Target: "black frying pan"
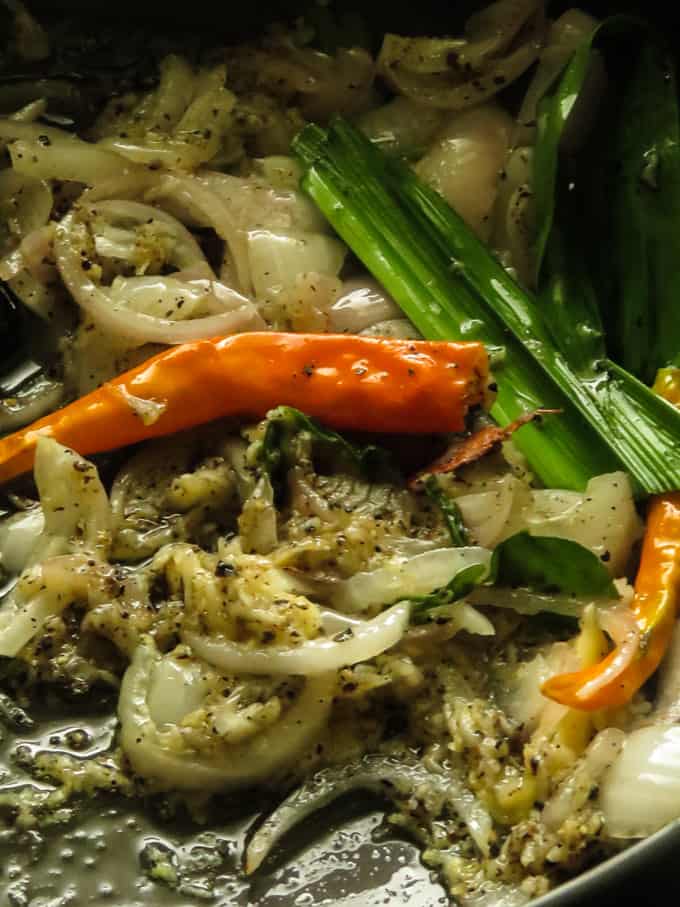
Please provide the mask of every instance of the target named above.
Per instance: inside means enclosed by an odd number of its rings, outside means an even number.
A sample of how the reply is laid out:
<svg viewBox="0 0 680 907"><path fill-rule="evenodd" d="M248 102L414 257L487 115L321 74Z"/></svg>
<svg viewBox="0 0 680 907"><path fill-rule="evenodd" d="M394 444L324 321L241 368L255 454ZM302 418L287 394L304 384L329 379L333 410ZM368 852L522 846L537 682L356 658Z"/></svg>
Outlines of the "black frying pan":
<svg viewBox="0 0 680 907"><path fill-rule="evenodd" d="M74 14L81 21L86 18L92 21L94 35L110 28L133 37L133 43L152 48L146 37L164 33L179 33L190 43L192 32L199 40L217 43L232 42L256 33L268 22L292 19L310 4L300 0L268 0L239 4L199 0L186 4L172 5L166 0L116 0L110 4L94 3L90 0L28 0L28 6L42 18L65 20ZM680 825L679 821L533 902L532 907L605 907L612 905L643 907L649 905L680 905ZM376 36L386 31L431 34L456 33L462 21L477 4L474 0L422 0L416 2L369 0L337 0L336 7L358 10ZM654 23L680 51L680 18L675 0L587 0L565 4L560 0L549 5L552 12L562 7L577 5L598 16L624 11L638 13ZM389 907L398 907L400 901L392 900Z"/></svg>

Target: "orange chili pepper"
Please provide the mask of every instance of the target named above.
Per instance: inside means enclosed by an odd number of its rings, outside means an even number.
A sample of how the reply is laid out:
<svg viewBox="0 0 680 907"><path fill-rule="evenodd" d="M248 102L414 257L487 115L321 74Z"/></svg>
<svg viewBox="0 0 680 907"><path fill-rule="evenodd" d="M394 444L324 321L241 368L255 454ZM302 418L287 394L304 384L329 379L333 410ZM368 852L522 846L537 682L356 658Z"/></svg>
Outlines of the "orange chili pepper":
<svg viewBox="0 0 680 907"><path fill-rule="evenodd" d="M99 389L0 441L0 483L31 469L38 437L49 436L83 454L107 451L154 437L166 435L226 416L261 417L270 409L281 404L293 406L338 428L370 432L429 433L462 431L469 408L485 401L489 362L483 344L394 340L347 335L316 335L258 332L190 343L165 350L142 365L102 385ZM144 424L149 400L159 405Z"/></svg>
<svg viewBox="0 0 680 907"><path fill-rule="evenodd" d="M656 671L669 647L675 623L680 589L680 491L654 497L650 502L645 535L632 606L640 636L638 650L632 661L623 657L623 647L617 646L601 662L580 671L554 676L542 685L542 694L572 708L589 711L625 705L649 677ZM674 403L680 403L678 369L664 369L659 372L654 388L657 393Z"/></svg>

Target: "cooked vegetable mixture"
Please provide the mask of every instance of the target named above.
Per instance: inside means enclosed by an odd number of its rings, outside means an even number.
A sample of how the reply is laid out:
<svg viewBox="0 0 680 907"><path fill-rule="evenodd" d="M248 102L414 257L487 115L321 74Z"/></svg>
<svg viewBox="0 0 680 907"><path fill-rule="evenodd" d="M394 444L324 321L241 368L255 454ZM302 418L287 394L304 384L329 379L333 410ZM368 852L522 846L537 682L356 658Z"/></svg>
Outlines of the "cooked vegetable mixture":
<svg viewBox="0 0 680 907"><path fill-rule="evenodd" d="M622 15L599 22L575 8L550 20L540 0L496 0L441 37L374 34L357 19L316 4L294 24L272 26L248 43L228 44L226 35L159 39L106 66L106 36L75 39L14 0L1 8L9 40L0 57L0 316L4 330L0 410L0 580L0 722L12 730L0 792L3 842L21 852L49 836L71 840L90 809L121 803L202 830L203 867L214 879L230 848L211 833L239 803L264 804L237 854L240 876L258 878L294 827L341 798L370 792L383 801L387 827L415 842L455 904L520 906L680 815L680 635L676 629L680 575L680 325L676 312L680 226L680 130L673 63L659 35L645 23ZM139 857L148 879L189 903L224 898L224 888L193 885L165 845L147 844ZM40 745L26 736L46 708L72 722L94 709L110 721L98 742L77 727ZM9 903L29 906L38 890L9 867ZM66 899L54 880L42 893Z"/></svg>

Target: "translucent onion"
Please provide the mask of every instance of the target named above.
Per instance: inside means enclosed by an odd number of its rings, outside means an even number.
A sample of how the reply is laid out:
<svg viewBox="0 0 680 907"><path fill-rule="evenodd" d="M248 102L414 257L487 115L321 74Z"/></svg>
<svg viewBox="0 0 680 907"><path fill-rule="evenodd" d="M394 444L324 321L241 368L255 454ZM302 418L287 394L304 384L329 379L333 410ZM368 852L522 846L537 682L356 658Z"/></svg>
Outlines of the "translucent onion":
<svg viewBox="0 0 680 907"><path fill-rule="evenodd" d="M234 267L240 290L245 293L253 291L248 259L247 236L240 230L228 201L219 190L223 183L212 174L206 177L170 175L165 176L158 187L153 193L153 197L170 200L180 207L184 214L188 213L193 221L205 226L210 226L227 245Z"/></svg>
<svg viewBox="0 0 680 907"><path fill-rule="evenodd" d="M33 422L58 408L64 397L64 387L62 383L48 378L44 378L33 384L28 390L17 392L13 397L0 399L0 433L8 433Z"/></svg>
<svg viewBox="0 0 680 907"><path fill-rule="evenodd" d="M621 576L625 571L634 543L642 534L642 523L637 513L628 476L623 471L598 475L589 481L584 493L553 489L532 490L528 496L516 493L512 511L498 541L525 529L533 534L570 539L588 548L603 560L612 576Z"/></svg>
<svg viewBox="0 0 680 907"><path fill-rule="evenodd" d="M42 510L39 506L35 506L25 511L19 512L0 522L0 562L4 571L10 574L19 574L26 566L33 552L44 529L45 522Z"/></svg>
<svg viewBox="0 0 680 907"><path fill-rule="evenodd" d="M422 335L407 318L398 318L378 322L366 328L360 332L361 335L368 336L381 337L393 339L422 339Z"/></svg>
<svg viewBox="0 0 680 907"><path fill-rule="evenodd" d="M120 305L113 304L107 293L92 280L82 266L83 259L80 253L85 226L75 220L75 213L69 213L61 222L56 234L55 249L57 265L65 285L83 311L104 331L132 344L140 345L148 343L179 344L242 331L261 329L264 324L251 301L223 285L213 288L213 292L220 292L223 302L231 301L234 308L216 315L184 321L177 321L133 311Z"/></svg>
<svg viewBox="0 0 680 907"><path fill-rule="evenodd" d="M38 139L31 141L20 140L12 142L8 147L14 170L26 176L42 180L51 179L77 182L91 185L134 171L135 165L116 154L70 136L47 144Z"/></svg>
<svg viewBox="0 0 680 907"><path fill-rule="evenodd" d="M245 873L250 874L256 871L270 852L292 827L352 790L367 790L390 799L418 797L429 800L434 796L444 805L448 805L461 816L482 853L488 854L493 823L491 817L474 795L466 787L454 769L439 772L431 771L419 761L406 757L399 758L377 754L366 756L357 763L324 769L305 782L283 801L255 832L246 848L244 863Z"/></svg>
<svg viewBox="0 0 680 907"><path fill-rule="evenodd" d="M627 736L623 750L604 777L600 788L599 805L604 815L606 833L612 838L640 838L649 836L680 816L680 727L666 724L635 729Z"/></svg>
<svg viewBox="0 0 680 907"><path fill-rule="evenodd" d="M556 831L566 820L584 806L604 774L615 761L622 750L627 735L619 728L609 727L597 734L575 766L546 804L542 813L542 818L548 828Z"/></svg>
<svg viewBox="0 0 680 907"><path fill-rule="evenodd" d="M265 298L277 292L294 288L300 275L311 271L336 278L342 268L347 251L346 246L337 239L323 234L302 232L291 233L262 229L248 231L248 253L251 277L255 295L259 298Z"/></svg>
<svg viewBox="0 0 680 907"><path fill-rule="evenodd" d="M441 109L460 110L480 104L497 93L525 72L538 57L543 37L543 26L539 0L500 0L468 21L469 39L406 37L390 34L385 36L378 60L379 71L396 92L422 104ZM525 34L521 37L519 32L526 25Z"/></svg>
<svg viewBox="0 0 680 907"><path fill-rule="evenodd" d="M441 194L474 231L483 239L488 239L491 231L491 214L499 187L499 176L505 161L513 124L512 118L497 104L489 103L455 115L437 136L431 148L414 167L419 176Z"/></svg>
<svg viewBox="0 0 680 907"><path fill-rule="evenodd" d="M131 222L135 227L155 222L162 224L173 241L168 263L181 270L192 267L199 263L205 263L206 259L200 247L192 235L181 222L161 209L135 201L124 199L108 199L90 203L81 209L88 218L97 222L101 217L115 223L116 221ZM134 235L127 231L132 245L134 247ZM96 242L99 232L95 226L93 230ZM128 258L127 254L116 257ZM106 239L105 231L102 238Z"/></svg>
<svg viewBox="0 0 680 907"><path fill-rule="evenodd" d="M491 485L491 489L464 495L455 498L466 526L470 529L473 537L481 546L491 548L496 545L504 534L517 496L524 488L518 479L511 475L506 475L484 485Z"/></svg>
<svg viewBox="0 0 680 907"><path fill-rule="evenodd" d="M331 593L331 603L338 609L352 613L366 612L372 608L402 599L424 595L446 585L461 570L474 565L490 565L491 552L486 549L477 547L461 548L442 548L422 553L411 558L393 560L371 572L361 572L336 584Z"/></svg>
<svg viewBox="0 0 680 907"><path fill-rule="evenodd" d="M87 601L93 582L98 580L91 566L92 561L87 555L61 555L47 558L39 567L32 568L22 576L18 584L0 606L0 656L15 657L41 630L47 620L60 614L74 601ZM24 598L25 594L30 594L30 598ZM40 590L35 594L31 594L34 590Z"/></svg>
<svg viewBox="0 0 680 907"><path fill-rule="evenodd" d="M160 789L195 790L204 792L241 787L262 782L271 782L276 774L292 766L315 741L327 722L337 681L335 674L325 674L308 680L298 698L285 712L279 721L242 744L225 747L212 759L202 758L189 751L183 753L163 749L158 727L151 717L148 698L153 673L163 658L150 637L146 637L137 648L122 682L118 706L121 745L135 772Z"/></svg>
<svg viewBox="0 0 680 907"><path fill-rule="evenodd" d="M611 609L629 605L633 595L633 589L624 579L615 582L620 597L616 599L594 599L561 594L543 594L523 588L510 588L499 586L481 586L474 589L467 597L467 601L478 606L489 606L511 609L522 615L532 616L541 613L550 613L577 619L581 617L588 606L592 604L598 609L598 614L602 615Z"/></svg>
<svg viewBox="0 0 680 907"><path fill-rule="evenodd" d="M665 656L658 674L657 693L654 712L654 720L659 723L673 723L680 722L680 623L676 623L671 644Z"/></svg>
<svg viewBox="0 0 680 907"><path fill-rule="evenodd" d="M357 334L378 323L400 318L401 313L397 305L378 283L367 277L349 280L344 282L341 293L330 309L330 325L332 332Z"/></svg>
<svg viewBox="0 0 680 907"><path fill-rule="evenodd" d="M409 157L420 156L442 126L447 115L445 111L425 106L405 97L395 97L386 104L368 111L357 119L356 124L373 142L384 150L394 154L405 155Z"/></svg>
<svg viewBox="0 0 680 907"><path fill-rule="evenodd" d="M187 631L182 636L198 657L227 673L243 673L259 675L291 675L316 676L370 659L390 649L402 638L409 622L410 606L403 603L395 605L378 616L359 625L355 623L330 638L322 638L305 641L295 648L271 647L256 649L222 638L211 638Z"/></svg>

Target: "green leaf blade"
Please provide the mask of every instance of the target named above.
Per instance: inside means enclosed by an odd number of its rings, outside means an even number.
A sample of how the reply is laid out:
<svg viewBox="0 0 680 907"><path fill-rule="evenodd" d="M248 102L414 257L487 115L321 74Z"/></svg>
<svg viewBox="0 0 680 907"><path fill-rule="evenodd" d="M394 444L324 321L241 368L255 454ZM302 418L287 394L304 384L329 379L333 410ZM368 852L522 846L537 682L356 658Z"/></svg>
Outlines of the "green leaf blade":
<svg viewBox="0 0 680 907"><path fill-rule="evenodd" d="M522 531L499 544L493 554L491 573L494 585L515 587L520 586L529 588L540 593L559 593L577 596L618 597L618 593L608 572L599 558L588 549L573 541L566 539L532 535L527 531Z"/></svg>

